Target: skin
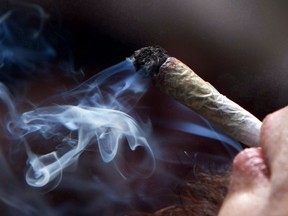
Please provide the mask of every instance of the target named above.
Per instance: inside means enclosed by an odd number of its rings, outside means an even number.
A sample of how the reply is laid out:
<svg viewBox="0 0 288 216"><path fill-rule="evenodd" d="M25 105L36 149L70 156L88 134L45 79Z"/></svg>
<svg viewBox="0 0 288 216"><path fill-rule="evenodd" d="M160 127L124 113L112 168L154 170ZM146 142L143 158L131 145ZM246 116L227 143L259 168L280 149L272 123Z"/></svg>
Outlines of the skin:
<svg viewBox="0 0 288 216"><path fill-rule="evenodd" d="M288 209L288 170L287 156L288 152L288 107L286 107L269 115L264 119L260 136L260 147L247 149L237 155L234 160L233 165L233 169L228 193L221 208L219 215L222 216L236 216L240 215L259 216L282 216L287 215Z"/></svg>

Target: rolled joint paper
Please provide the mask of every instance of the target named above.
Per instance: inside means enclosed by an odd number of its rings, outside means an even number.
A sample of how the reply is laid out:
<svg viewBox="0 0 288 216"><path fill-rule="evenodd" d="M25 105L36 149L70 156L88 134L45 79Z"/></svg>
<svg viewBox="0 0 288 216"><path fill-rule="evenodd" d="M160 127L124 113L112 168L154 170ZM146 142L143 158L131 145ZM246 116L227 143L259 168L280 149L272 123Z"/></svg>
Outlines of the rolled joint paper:
<svg viewBox="0 0 288 216"><path fill-rule="evenodd" d="M144 60L149 63L149 65L141 64L147 70L151 70L148 74L153 79L155 86L159 88L163 92L171 96L197 113L213 123L226 133L247 146L259 146L259 135L262 122L246 110L220 93L209 83L200 78L196 73L183 63L176 58L167 56L165 52L165 62L161 56L160 61L154 55L152 58L154 66L151 68L151 56L149 57L150 61ZM158 65L158 67L155 66L155 61ZM137 54L133 56L137 59ZM139 67L139 63L135 68Z"/></svg>

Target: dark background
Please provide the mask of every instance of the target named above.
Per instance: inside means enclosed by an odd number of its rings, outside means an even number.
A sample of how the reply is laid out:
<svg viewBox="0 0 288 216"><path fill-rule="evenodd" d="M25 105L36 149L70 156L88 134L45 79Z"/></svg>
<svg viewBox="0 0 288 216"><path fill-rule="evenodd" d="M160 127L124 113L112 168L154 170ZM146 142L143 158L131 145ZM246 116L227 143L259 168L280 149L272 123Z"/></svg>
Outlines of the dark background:
<svg viewBox="0 0 288 216"><path fill-rule="evenodd" d="M31 1L43 6L51 15L50 23L60 26L66 34L66 38L73 48L76 66L84 68L87 75L91 75L122 60L141 47L158 44L167 50L171 56L177 57L196 71L199 75L212 84L220 91L247 109L261 119L267 114L276 110L286 105L288 101L286 95L288 88L286 84L288 64L287 60L288 48L288 4L284 1L243 1L239 2L226 0L214 1L210 0L176 1L169 0L165 1L105 0L66 1L62 0L56 1L42 0L40 1Z"/></svg>
<svg viewBox="0 0 288 216"><path fill-rule="evenodd" d="M159 45L166 49L170 55L179 59L196 71L200 76L215 86L218 90L232 99L261 119L266 115L286 105L288 101L286 95L288 88L286 84L288 64L286 57L288 53L288 4L284 1L232 1L228 0L154 1L126 0L76 0L29 0L24 3L32 2L42 6L50 16L43 32L44 37L50 37L50 42L60 50L60 55L67 56L67 48L71 49L76 70L83 70L85 75L78 82L85 80L102 70L115 64L132 55L134 51L144 46ZM152 133L168 139L159 147L167 161L157 162L157 171L150 181L133 179L129 182L120 178L118 173L107 164L103 164L98 154L92 151L86 151L80 161L79 168L70 173L66 171L59 186L45 196L39 195L38 191L26 185L24 175L27 156L24 151L19 155L18 148L6 141L4 137L0 137L4 147L0 159L1 166L4 171L0 177L0 198L5 201L0 205L0 209L6 205L9 212L14 216L14 209L22 215L31 215L28 208L35 207L35 215L65 215L94 215L98 207L110 215L120 209L131 210L131 201L122 203L123 196L128 192L135 197L133 210L148 210L152 212L172 202L164 192L173 192L174 184L179 185L179 180L183 181L192 169L195 162L207 164L210 160L229 165L238 150L226 148L221 143L201 137L184 136L177 131L172 131L157 128ZM47 71L57 73L56 79L49 79L41 73L35 72L36 82L30 85L28 91L32 92L27 98L32 101L41 101L53 93L65 90L70 86L75 87L75 82L62 77L61 72L49 67ZM162 115L162 119L179 119L190 120L188 111L179 113L178 107L171 106L155 88L150 97L146 98L151 106L150 110ZM0 0L0 11L7 11L24 2ZM12 90L22 85L17 76L11 76L15 81L9 86ZM147 199L143 201L141 196L137 197L143 191L148 192ZM17 178L9 177L9 169L16 173ZM22 181L20 186L13 182L16 178ZM5 114L8 111L1 107L1 113ZM116 200L112 199L110 195L116 194ZM57 63L49 59L48 64ZM203 157L196 158L201 152ZM155 190L158 186L163 189ZM196 120L193 115L191 121ZM87 210L87 214L80 211ZM107 183L106 178L112 181ZM38 142L34 145L38 148Z"/></svg>

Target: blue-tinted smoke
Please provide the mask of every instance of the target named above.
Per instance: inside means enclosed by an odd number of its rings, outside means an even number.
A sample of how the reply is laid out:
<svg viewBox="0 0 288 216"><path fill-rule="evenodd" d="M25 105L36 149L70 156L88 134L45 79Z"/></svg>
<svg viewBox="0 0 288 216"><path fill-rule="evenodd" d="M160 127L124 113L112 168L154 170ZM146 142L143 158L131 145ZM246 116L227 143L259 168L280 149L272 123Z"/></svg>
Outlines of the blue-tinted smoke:
<svg viewBox="0 0 288 216"><path fill-rule="evenodd" d="M138 147L146 148L148 164L151 166L150 175L154 169L154 161L153 152L148 143L147 139L149 132L148 124L143 124L137 121L127 113L131 112L139 99L147 89L148 85L147 80L145 80L135 72L132 62L127 59L121 63L101 72L77 88L58 96L64 97L66 101L70 98L77 99L75 104L63 105L40 107L28 112L23 113L22 115L12 120L9 124L8 130L14 135L22 139L27 149L28 159L30 167L26 174L26 180L29 185L37 187L46 186L49 182L62 175L63 170L77 161L84 150L90 145L97 144L101 156L104 162L109 163L117 156L118 149L122 147L123 143L127 143L133 152ZM58 151L56 150L43 155L37 155L32 152L26 142L26 137L32 134L40 134L44 140L51 140L56 138L62 146L66 146L66 151L63 152L63 148ZM7 106L12 106L8 102ZM5 98L9 98L6 94Z"/></svg>
<svg viewBox="0 0 288 216"><path fill-rule="evenodd" d="M12 9L0 15L0 81L13 84L17 80L25 80L33 78L35 76L39 77L40 74L47 76L50 74L53 67L57 68L65 74L69 74L71 76L77 74L73 68L73 62L71 52L65 40L59 36L57 30L49 31L46 26L50 16L39 6L31 4L21 4L16 6ZM65 54L60 54L60 52Z"/></svg>
<svg viewBox="0 0 288 216"><path fill-rule="evenodd" d="M46 31L45 24L49 17L42 8L34 5L28 5L16 8L1 15L0 24L0 91L1 108L8 114L2 121L11 138L4 146L8 145L13 151L12 163L8 163L0 151L0 164L4 171L0 175L0 200L8 206L7 215L71 215L71 212L80 215L103 215L104 211L108 216L113 206L130 206L136 196L139 201L152 206L160 201L157 196L162 193L164 187L169 187L170 181L179 183L183 180L159 164L166 163L192 164L190 156L196 152L189 153L189 148L196 144L191 136L185 138L175 137L171 131L183 134L191 134L220 141L221 145L229 147L228 158L232 158L235 153L241 149L240 144L227 136L215 130L207 121L200 118L194 123L196 114L178 106L175 101L169 100L176 110L186 116L183 120L178 115L176 120L166 116L164 120L159 116L149 119L148 113L139 113L139 102L149 89L150 81L137 73L130 59L125 60L99 73L80 85L68 91L47 99L40 105L35 104L22 111L11 94L6 84L20 78L30 78L36 75L49 73L54 66L62 68L63 64L57 64L60 57L57 46L46 37L51 33ZM81 194L81 208L70 200L61 205L56 200L57 206L53 209L49 207L49 201L34 188L43 188L52 192L56 190L65 191ZM25 185L18 182L19 176L13 176L10 165L21 164L21 178L25 169ZM153 100L150 110L164 106L154 95L149 95ZM164 135L160 137L152 133L156 125L161 125ZM222 154L215 155L203 153L205 159L218 158L222 159ZM190 147L183 150L181 148L186 141ZM180 155L181 159L176 160L169 155ZM71 58L66 58L66 63L71 65ZM87 152L92 152L93 156L87 157ZM69 70L73 76L72 65ZM164 112L172 107L163 108ZM157 190L151 192L151 187ZM142 107L149 107L143 103ZM162 128L169 128L168 132ZM77 169L77 163L81 163Z"/></svg>

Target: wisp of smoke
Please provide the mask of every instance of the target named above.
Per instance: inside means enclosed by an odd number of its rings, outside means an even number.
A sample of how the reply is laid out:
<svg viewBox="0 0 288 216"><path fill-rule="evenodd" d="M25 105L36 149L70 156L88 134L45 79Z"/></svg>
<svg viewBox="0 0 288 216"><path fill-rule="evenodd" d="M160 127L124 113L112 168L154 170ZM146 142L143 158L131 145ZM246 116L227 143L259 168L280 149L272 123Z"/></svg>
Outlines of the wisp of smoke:
<svg viewBox="0 0 288 216"><path fill-rule="evenodd" d="M56 52L54 49L46 40L42 35L43 28L48 15L44 12L42 8L34 5L29 5L25 11L18 8L15 8L7 12L0 17L0 58L1 80L8 78L10 74L15 71L20 71L23 73L33 73L42 63L46 66L50 59L54 58L56 56ZM27 23L31 24L27 27Z"/></svg>
<svg viewBox="0 0 288 216"><path fill-rule="evenodd" d="M131 111L136 102L147 89L147 82L135 73L132 62L128 59L115 66L101 72L80 86L66 93L59 95L69 101L69 97L77 100L75 105L59 105L35 108L34 110L21 114L19 118L15 114L10 116L16 116L8 125L8 129L11 134L18 136L26 147L30 167L26 174L26 180L29 185L37 187L44 186L57 177L62 174L63 169L76 162L88 145L98 144L99 152L104 162L111 162L115 157L122 144L127 142L131 150L141 147L146 150L150 158L148 163L152 164L150 174L154 169L154 160L153 153L147 141L147 132L143 128L147 128L148 124L143 125L135 120L132 116L127 114ZM56 137L62 146L66 145L66 151L63 152L63 148L54 151L44 155L36 155L30 149L25 137L36 133L40 134L44 139L51 140ZM7 105L11 107L10 98L4 93L2 99L6 100Z"/></svg>
<svg viewBox="0 0 288 216"><path fill-rule="evenodd" d="M145 178L149 177L157 172L156 178L160 178L161 186L166 185L169 180L184 181L175 175L156 165L163 162L174 163L172 159L167 156L165 151L176 138L166 132L164 139L151 134L153 125L178 131L220 141L227 148L230 155L234 155L236 151L242 150L240 144L224 134L214 129L208 121L200 117L196 123L188 117L192 112L175 102L170 102L186 117L182 120L179 116L173 120L168 118L164 120L159 117L144 121L143 113L137 112L139 101L150 88L150 81L136 72L132 62L129 58L107 69L102 71L75 88L47 99L40 103L32 106L30 111L23 111L5 84L21 75L31 77L34 73L44 71L43 67L49 70L53 59L58 58L57 50L43 35L45 20L49 17L40 7L33 5L27 5L24 13L18 8L7 12L0 17L0 81L0 99L8 111L7 116L3 116L3 124L13 140L20 143L24 147L27 158L27 168L25 177L27 185L38 188L46 186L51 190L58 186L63 176L64 171L78 162L85 151L93 150L102 160L106 165L112 165L120 176L125 180L135 176ZM89 184L79 177L64 180L74 182L70 185L80 184L83 191L101 191L109 201L115 200L123 202L123 193L119 193L122 197L116 197L118 192L114 191L99 178L95 175ZM22 212L18 205L11 204L14 198L7 198L6 193L2 191L0 186L0 199L25 215L29 216L30 212ZM127 173L127 167L122 166L120 159L128 160L127 155L137 154L128 169L133 174ZM98 207L91 200L91 213L100 206L107 207L102 196L101 201L95 198ZM0 154L0 161L9 169L2 154ZM43 209L45 201L39 200L39 209ZM184 156L190 160L190 156L187 151L183 151ZM125 202L129 203L130 197L128 193ZM150 187L139 184L143 190ZM142 198L144 192L140 190L138 194ZM33 209L36 216L40 212ZM125 186L119 183L122 191ZM22 203L19 197L16 203ZM152 197L150 203L156 202ZM141 149L141 155L137 150ZM108 173L112 170L104 170ZM181 143L185 141L176 140ZM39 151L40 145L43 149ZM31 24L27 28L27 23ZM210 153L207 157L212 157Z"/></svg>
<svg viewBox="0 0 288 216"><path fill-rule="evenodd" d="M65 74L72 76L81 75L80 73L74 70L71 52L65 40L60 36L56 27L52 30L49 31L46 24L50 16L40 6L33 4L27 4L23 3L16 5L10 10L1 15L0 16L0 80L6 83L13 83L19 79L32 79L35 75L44 74L46 77L51 72L53 65L57 64L57 68L61 70Z"/></svg>

